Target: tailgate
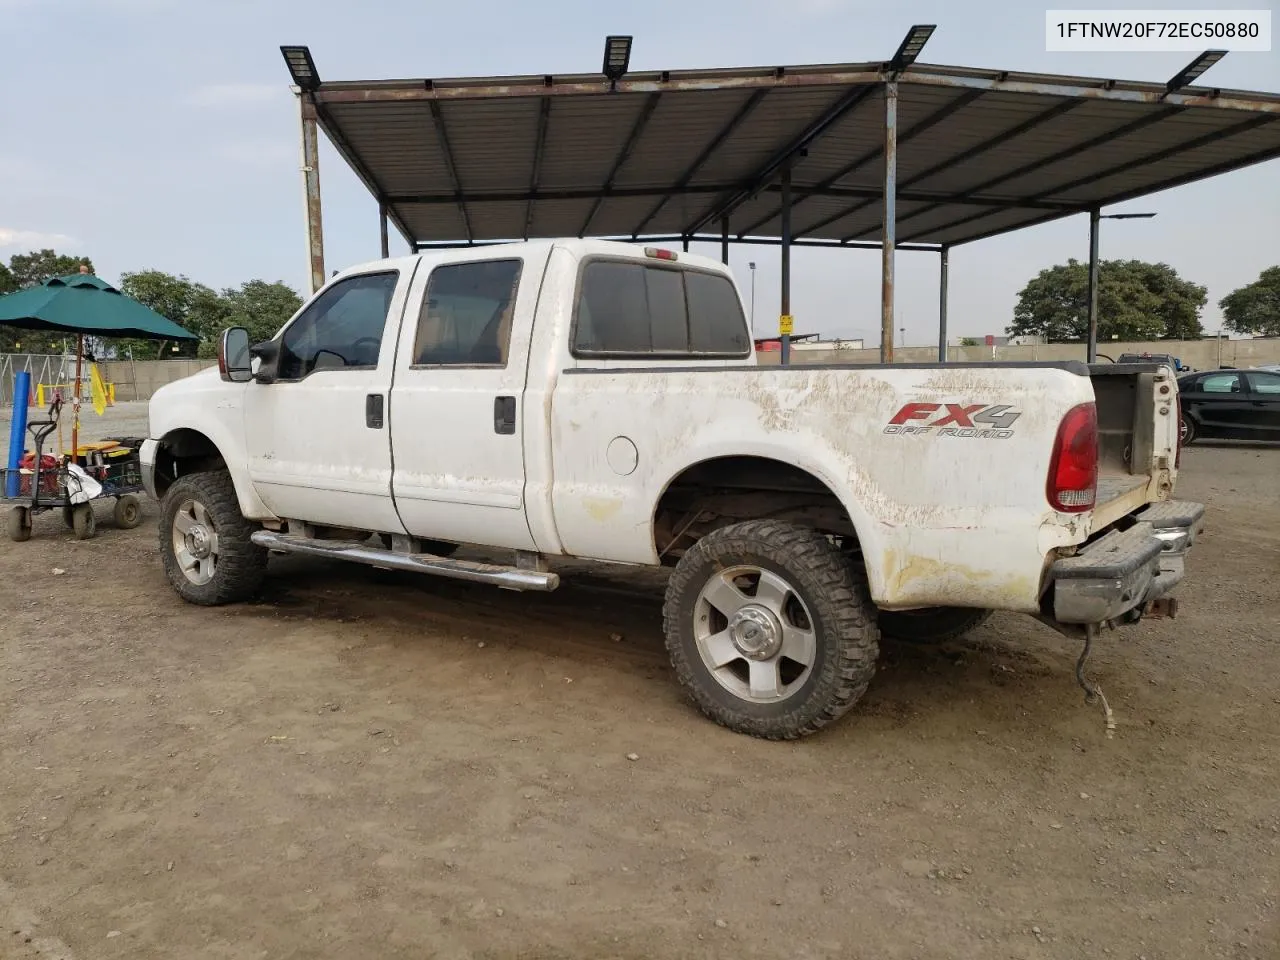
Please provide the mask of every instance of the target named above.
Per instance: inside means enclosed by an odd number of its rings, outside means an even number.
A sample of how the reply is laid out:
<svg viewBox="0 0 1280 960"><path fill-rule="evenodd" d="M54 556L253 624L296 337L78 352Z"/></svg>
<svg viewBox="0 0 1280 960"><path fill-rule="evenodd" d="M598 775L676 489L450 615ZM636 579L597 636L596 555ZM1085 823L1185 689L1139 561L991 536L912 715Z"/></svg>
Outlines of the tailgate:
<svg viewBox="0 0 1280 960"><path fill-rule="evenodd" d="M1176 476L1178 445L1178 418L1177 385L1172 369L1162 364L1148 363L1140 364L1093 364L1089 369L1096 400L1099 437L1099 470L1097 496L1092 528L1100 530L1146 504L1170 497Z"/></svg>

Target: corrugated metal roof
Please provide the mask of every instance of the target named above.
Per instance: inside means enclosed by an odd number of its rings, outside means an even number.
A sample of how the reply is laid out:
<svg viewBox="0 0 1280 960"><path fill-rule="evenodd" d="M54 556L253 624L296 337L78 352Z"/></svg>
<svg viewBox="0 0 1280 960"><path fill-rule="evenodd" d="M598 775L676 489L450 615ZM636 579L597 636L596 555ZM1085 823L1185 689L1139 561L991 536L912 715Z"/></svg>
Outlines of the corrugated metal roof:
<svg viewBox="0 0 1280 960"><path fill-rule="evenodd" d="M613 88L598 75L321 83L313 93L321 126L413 244L566 236L719 236L722 217L734 237L777 237L782 226L778 177L784 160L791 157L796 239L873 243L880 238L884 157L884 63L629 74ZM1162 85L915 64L898 75L898 242L922 244L956 244L1154 192L1280 156L1280 95L1195 87L1168 94Z"/></svg>

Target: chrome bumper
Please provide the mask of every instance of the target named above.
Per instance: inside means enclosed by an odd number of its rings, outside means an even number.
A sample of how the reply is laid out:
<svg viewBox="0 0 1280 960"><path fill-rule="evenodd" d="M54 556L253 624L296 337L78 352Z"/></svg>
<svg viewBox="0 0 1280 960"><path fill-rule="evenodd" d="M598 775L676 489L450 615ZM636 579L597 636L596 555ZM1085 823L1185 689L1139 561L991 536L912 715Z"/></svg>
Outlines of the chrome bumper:
<svg viewBox="0 0 1280 960"><path fill-rule="evenodd" d="M159 447L159 440L147 439L142 444L139 454L142 482L145 492L151 499L158 500L155 484L155 466L156 458Z"/></svg>
<svg viewBox="0 0 1280 960"><path fill-rule="evenodd" d="M1130 516L1134 523L1126 530L1113 530L1081 550L1077 555L1054 562L1051 570L1054 620L1070 624L1092 624L1140 619L1147 604L1167 596L1183 578L1185 553L1192 547L1203 528L1204 504L1181 501L1155 503Z"/></svg>

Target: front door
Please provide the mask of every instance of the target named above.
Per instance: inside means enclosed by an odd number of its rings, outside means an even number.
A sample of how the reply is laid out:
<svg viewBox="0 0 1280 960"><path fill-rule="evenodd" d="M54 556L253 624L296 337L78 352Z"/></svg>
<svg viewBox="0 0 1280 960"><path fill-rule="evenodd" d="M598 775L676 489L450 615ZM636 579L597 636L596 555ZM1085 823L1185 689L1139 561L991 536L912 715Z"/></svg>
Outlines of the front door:
<svg viewBox="0 0 1280 960"><path fill-rule="evenodd" d="M260 497L276 516L319 524L385 532L403 532L391 494L391 454L388 407L398 323L412 278L410 271L383 270L344 278L327 287L281 332L276 382L250 384L245 399L245 421L251 479Z"/></svg>
<svg viewBox="0 0 1280 960"><path fill-rule="evenodd" d="M408 533L425 538L525 550L536 549L526 520L523 399L533 316L548 252L525 252L523 257L437 263L429 272L420 269L410 304L421 304L418 317L406 316L392 398L391 431L395 467L394 490L399 511Z"/></svg>
<svg viewBox="0 0 1280 960"><path fill-rule="evenodd" d="M1246 428L1250 405L1242 375L1238 372L1224 371L1204 375L1198 379L1194 395L1191 400L1196 401L1201 421L1211 434L1226 434L1237 435Z"/></svg>

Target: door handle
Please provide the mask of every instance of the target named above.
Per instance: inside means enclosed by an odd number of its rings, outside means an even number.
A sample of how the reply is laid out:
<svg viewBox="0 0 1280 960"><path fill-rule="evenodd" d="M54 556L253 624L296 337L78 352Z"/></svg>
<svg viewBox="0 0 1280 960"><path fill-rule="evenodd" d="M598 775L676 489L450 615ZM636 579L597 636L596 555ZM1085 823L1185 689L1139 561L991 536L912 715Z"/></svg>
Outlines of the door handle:
<svg viewBox="0 0 1280 960"><path fill-rule="evenodd" d="M495 398L494 405L494 430L497 435L514 435L516 431L516 402L514 396L500 396Z"/></svg>
<svg viewBox="0 0 1280 960"><path fill-rule="evenodd" d="M384 425L384 397L380 394L367 394L365 407L366 427L373 429L382 429Z"/></svg>

